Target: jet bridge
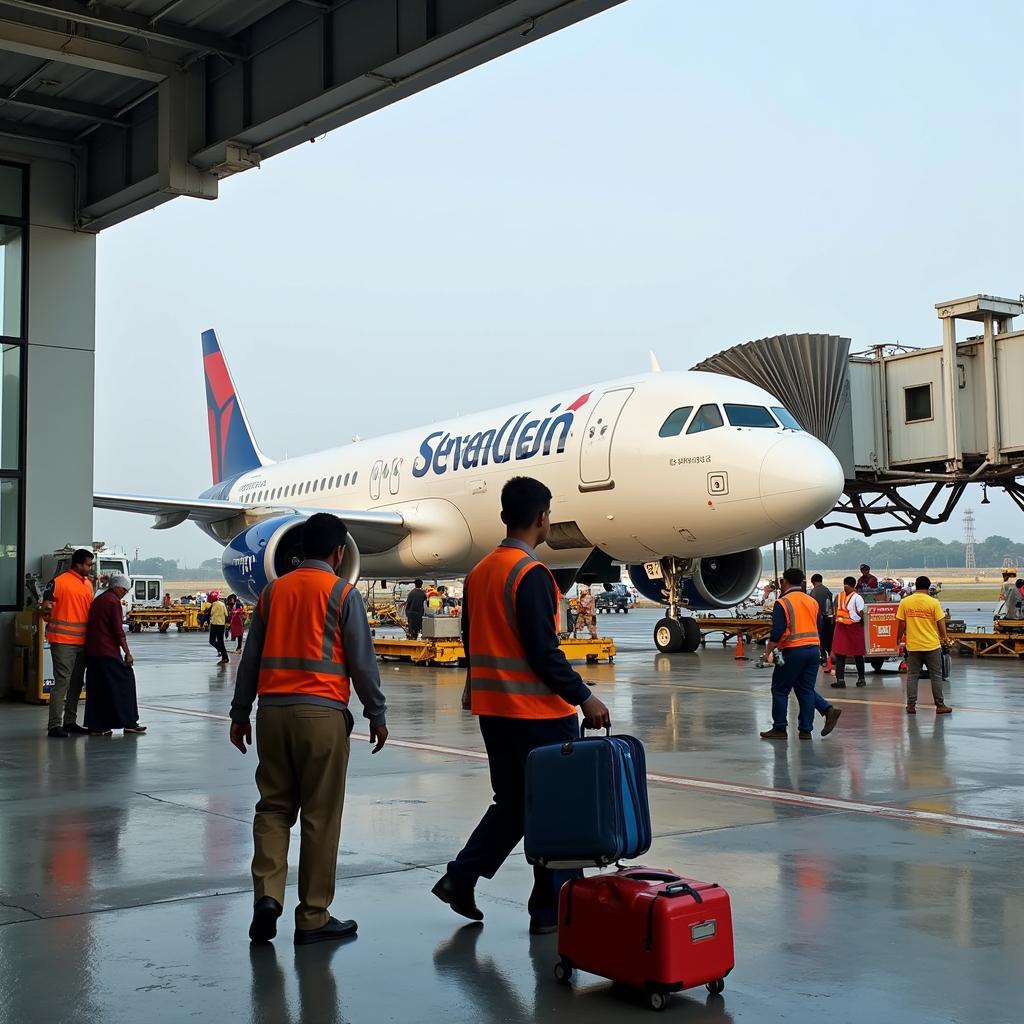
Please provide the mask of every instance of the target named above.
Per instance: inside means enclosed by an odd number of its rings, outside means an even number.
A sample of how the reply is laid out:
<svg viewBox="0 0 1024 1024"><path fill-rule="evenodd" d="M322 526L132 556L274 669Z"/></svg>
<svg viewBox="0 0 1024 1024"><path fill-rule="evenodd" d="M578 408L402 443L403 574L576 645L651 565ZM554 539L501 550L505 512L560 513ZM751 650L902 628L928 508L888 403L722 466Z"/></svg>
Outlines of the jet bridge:
<svg viewBox="0 0 1024 1024"><path fill-rule="evenodd" d="M1014 317L1024 316L1024 298L1010 299L980 294L937 304L935 308L942 326L942 344L926 347L882 343L852 353L850 338L820 334L779 335L736 346L698 364L694 369L730 374L766 387L782 400L807 430L829 445L844 467L847 488L833 512L817 525L842 527L869 535L947 522L968 485L1002 487L1024 511L1024 412L1016 392L1024 378L1024 330L1012 331Z"/></svg>

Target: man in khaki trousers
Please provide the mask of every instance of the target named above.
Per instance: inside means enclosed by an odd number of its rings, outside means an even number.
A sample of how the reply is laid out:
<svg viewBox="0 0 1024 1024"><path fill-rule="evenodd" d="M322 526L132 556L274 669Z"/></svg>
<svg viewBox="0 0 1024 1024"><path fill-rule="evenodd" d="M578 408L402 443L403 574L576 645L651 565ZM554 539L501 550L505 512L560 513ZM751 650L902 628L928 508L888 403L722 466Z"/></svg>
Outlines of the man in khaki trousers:
<svg viewBox="0 0 1024 1024"><path fill-rule="evenodd" d="M290 830L299 817L301 836L294 941L296 945L346 938L356 933L356 921L339 921L328 913L335 894L335 874L353 718L348 706L351 687L355 688L369 723L373 754L381 750L387 739L384 698L365 609L359 591L337 575L345 552L347 529L338 517L320 512L302 526L305 562L264 589L256 606L237 676L231 711L230 741L244 754L252 738L249 714L258 695L256 729L258 801L253 826L255 852L252 863L255 902L249 939L258 943L274 938L284 902Z"/></svg>

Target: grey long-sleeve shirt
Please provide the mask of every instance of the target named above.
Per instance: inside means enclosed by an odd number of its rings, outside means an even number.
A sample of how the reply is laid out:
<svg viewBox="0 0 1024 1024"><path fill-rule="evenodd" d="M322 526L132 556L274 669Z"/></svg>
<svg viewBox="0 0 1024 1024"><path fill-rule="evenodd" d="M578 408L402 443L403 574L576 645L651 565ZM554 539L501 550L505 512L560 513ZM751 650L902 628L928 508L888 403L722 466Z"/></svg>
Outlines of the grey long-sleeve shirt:
<svg viewBox="0 0 1024 1024"><path fill-rule="evenodd" d="M346 663L353 687L363 707L363 713L372 726L385 725L386 703L380 684L379 671L364 604L360 592L353 587L342 605L339 622ZM245 723L249 718L257 695L258 679L267 625L256 606L237 673L230 715L232 722ZM259 698L262 704L279 705L303 703L345 709L346 703L318 696L305 694L265 694ZM312 568L334 573L327 563L317 560L305 560L299 568Z"/></svg>

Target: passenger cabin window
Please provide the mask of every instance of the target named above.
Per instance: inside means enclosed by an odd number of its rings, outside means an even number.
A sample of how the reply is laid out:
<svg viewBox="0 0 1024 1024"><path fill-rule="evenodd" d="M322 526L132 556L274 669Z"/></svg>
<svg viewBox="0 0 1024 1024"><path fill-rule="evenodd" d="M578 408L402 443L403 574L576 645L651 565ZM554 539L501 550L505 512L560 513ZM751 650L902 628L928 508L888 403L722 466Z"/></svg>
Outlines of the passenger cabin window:
<svg viewBox="0 0 1024 1024"><path fill-rule="evenodd" d="M689 435L721 427L724 423L721 412L716 404L705 404L700 407L690 424L686 432Z"/></svg>
<svg viewBox="0 0 1024 1024"><path fill-rule="evenodd" d="M347 472L344 477L344 486L348 486L350 478L350 476Z"/></svg>
<svg viewBox="0 0 1024 1024"><path fill-rule="evenodd" d="M926 421L933 419L931 384L927 384L908 387L904 388L905 408L905 423L910 423Z"/></svg>
<svg viewBox="0 0 1024 1024"><path fill-rule="evenodd" d="M327 483L327 478L322 478L321 481L320 485L321 489L322 490L326 489Z"/></svg>
<svg viewBox="0 0 1024 1024"><path fill-rule="evenodd" d="M724 406L730 425L740 427L778 429L778 424L767 408L753 405L737 404L728 404Z"/></svg>
<svg viewBox="0 0 1024 1024"><path fill-rule="evenodd" d="M784 407L771 407L771 411L786 429L798 430L802 430L801 426L794 416Z"/></svg>
<svg viewBox="0 0 1024 1024"><path fill-rule="evenodd" d="M688 406L675 409L666 419L659 431L659 436L663 438L675 437L680 434L692 411L693 406Z"/></svg>
<svg viewBox="0 0 1024 1024"><path fill-rule="evenodd" d="M356 483L358 472L354 472L352 476L352 480L351 481L353 485Z"/></svg>

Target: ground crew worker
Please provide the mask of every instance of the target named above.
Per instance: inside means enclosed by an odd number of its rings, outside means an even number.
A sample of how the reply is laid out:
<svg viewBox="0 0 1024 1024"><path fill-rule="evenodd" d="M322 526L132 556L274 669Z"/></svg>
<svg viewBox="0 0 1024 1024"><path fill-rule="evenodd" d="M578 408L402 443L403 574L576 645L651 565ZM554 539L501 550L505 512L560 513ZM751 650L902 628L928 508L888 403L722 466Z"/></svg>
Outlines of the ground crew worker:
<svg viewBox="0 0 1024 1024"><path fill-rule="evenodd" d="M835 727L841 712L818 695L815 688L819 666L819 633L821 617L817 601L802 590L806 577L802 570L790 567L783 573L782 592L773 609L773 623L771 637L765 649L768 655L777 647L783 652L784 664L776 664L773 673L771 690L773 727L759 734L764 739L786 739L787 733L789 693L795 691L799 705L798 727L801 740L811 738L816 705L820 704L825 720L821 735L828 735Z"/></svg>
<svg viewBox="0 0 1024 1024"><path fill-rule="evenodd" d="M578 595L578 612L573 630L574 637L580 628L584 627L588 629L591 639L597 639L596 622L596 604L594 596L589 586L581 586Z"/></svg>
<svg viewBox="0 0 1024 1024"><path fill-rule="evenodd" d="M927 665L936 714L949 714L952 709L945 703L942 688L942 653L949 643L946 631L945 614L939 602L929 594L931 580L923 575L915 580L915 593L903 599L897 610L898 634L897 641L906 652L907 673L906 686L907 696L906 713L916 714L919 678L922 665Z"/></svg>
<svg viewBox="0 0 1024 1024"><path fill-rule="evenodd" d="M48 736L52 738L66 738L70 735L88 735L88 730L77 723L77 710L86 666L85 651L87 624L94 594L91 577L94 563L93 552L85 548L73 551L70 568L50 582L45 591L41 608L46 624L45 635L50 648L54 677L53 688L50 694L48 718Z"/></svg>
<svg viewBox="0 0 1024 1024"><path fill-rule="evenodd" d="M225 631L229 618L229 614L226 604L220 598L219 591L212 591L209 595L210 604L208 618L210 628L208 642L220 655L217 665L228 665L229 660L225 644Z"/></svg>
<svg viewBox="0 0 1024 1024"><path fill-rule="evenodd" d="M1002 569L1003 583L1000 594L1004 606L1003 611L1003 619L1016 620L1020 617L1018 611L1018 602L1020 594L1015 581L1016 569Z"/></svg>
<svg viewBox="0 0 1024 1024"><path fill-rule="evenodd" d="M831 684L832 688L845 688L845 674L847 658L854 657L857 673L856 686L866 687L865 668L866 645L863 620L865 609L864 599L857 591L857 582L851 575L844 579L844 589L836 598L836 618L832 648L835 664L835 681Z"/></svg>
<svg viewBox="0 0 1024 1024"><path fill-rule="evenodd" d="M586 725L595 728L609 725L609 712L568 663L558 645L557 629L560 594L551 572L538 560L534 549L549 536L551 491L537 480L517 476L506 483L501 492L501 518L507 529L506 539L471 571L464 585L462 631L469 666L462 707L477 715L489 762L493 801L467 842L431 891L457 913L476 921L484 917L475 902L474 890L479 877L492 878L524 835L526 758L538 746L569 741L580 736L576 705L581 707ZM565 879L582 876L580 871L554 871L535 864L533 890L528 903L531 934L547 934L557 930L558 894Z"/></svg>
<svg viewBox="0 0 1024 1024"><path fill-rule="evenodd" d="M823 582L822 574L814 574L811 578L812 588L809 593L818 603L821 616L820 644L819 661L822 666L827 665L827 658L832 649L832 643L834 631L834 600L832 592Z"/></svg>
<svg viewBox="0 0 1024 1024"><path fill-rule="evenodd" d="M273 939L282 910L287 877L290 830L301 813L301 837L294 942L299 945L348 937L356 932L356 922L335 920L327 911L334 897L338 847L353 718L348 708L351 682L362 704L376 754L388 738L383 694L365 608L359 590L336 575L344 557L347 528L334 514L317 513L302 526L303 563L264 588L252 616L247 642L239 665L231 713L230 742L244 754L252 738L249 717L254 699L259 696L256 729L258 800L253 828L255 850L252 865L255 901L249 938L256 943Z"/></svg>
<svg viewBox="0 0 1024 1024"><path fill-rule="evenodd" d="M423 627L423 618L426 596L421 579L415 579L413 588L406 598L405 609L408 625L408 632L411 639L418 639Z"/></svg>

